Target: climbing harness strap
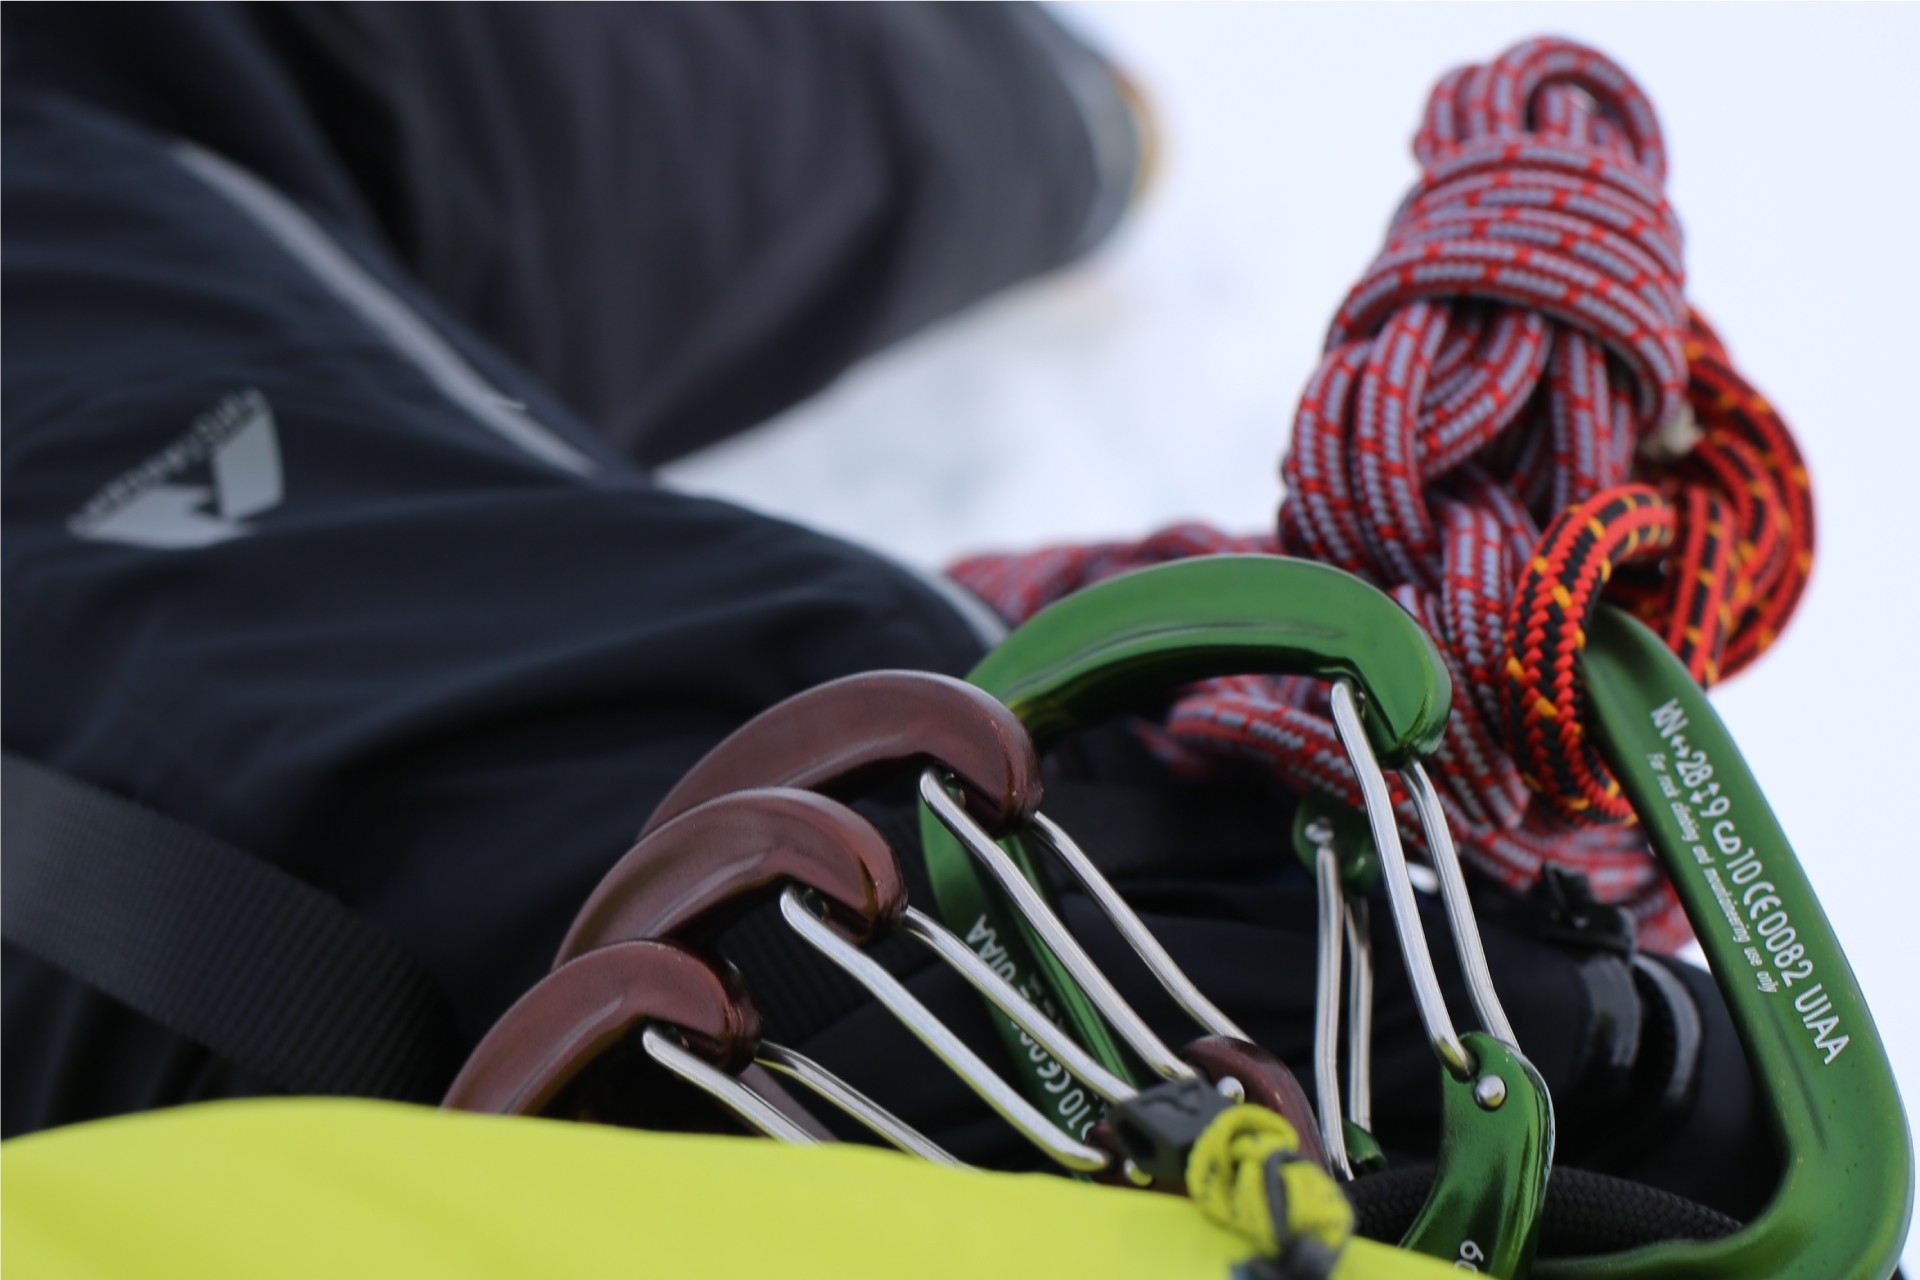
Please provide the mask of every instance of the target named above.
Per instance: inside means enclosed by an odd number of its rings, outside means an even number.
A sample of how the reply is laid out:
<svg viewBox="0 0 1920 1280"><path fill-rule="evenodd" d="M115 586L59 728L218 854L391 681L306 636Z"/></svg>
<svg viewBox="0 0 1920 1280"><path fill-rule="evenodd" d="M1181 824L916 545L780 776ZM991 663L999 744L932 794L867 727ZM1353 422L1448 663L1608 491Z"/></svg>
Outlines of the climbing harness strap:
<svg viewBox="0 0 1920 1280"><path fill-rule="evenodd" d="M445 997L424 967L377 926L315 887L204 832L8 751L1 765L5 892L0 897L6 938L164 1026L288 1091L421 1100L436 1097L458 1065L459 1041Z"/></svg>

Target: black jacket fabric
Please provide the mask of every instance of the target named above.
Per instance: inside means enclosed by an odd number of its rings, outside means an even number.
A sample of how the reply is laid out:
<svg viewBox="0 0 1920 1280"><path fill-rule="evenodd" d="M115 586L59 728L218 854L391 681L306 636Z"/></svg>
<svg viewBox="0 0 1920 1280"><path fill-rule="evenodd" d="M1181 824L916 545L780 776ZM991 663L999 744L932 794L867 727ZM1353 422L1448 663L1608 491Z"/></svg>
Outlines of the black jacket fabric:
<svg viewBox="0 0 1920 1280"><path fill-rule="evenodd" d="M7 8L4 197L4 735L6 747L207 830L323 888L388 931L439 980L470 1043L546 969L574 912L672 783L724 734L771 703L837 675L887 666L964 673L984 639L943 591L873 554L793 525L655 487L645 465L742 428L820 385L860 354L1080 250L1111 223L1084 52L1032 10L1003 6L271 7L197 5ZM1286 844L1288 802L1251 785L1182 786L1160 775L1120 726L1086 736L1054 761L1047 807L1104 863L1201 988L1309 1081L1315 897ZM4 959L4 1132L270 1087L9 944ZM966 1160L1012 1168L1039 1158L885 1014L762 914L722 939L751 981L771 1034L816 1056ZM1735 1037L1707 976L1678 967L1704 1018L1703 1087L1685 1115L1606 1164L1742 1215L1765 1201L1774 1168ZM1581 1113L1582 1086L1611 1030L1578 951L1551 944L1490 900L1487 947L1520 1039L1574 1125L1563 1159L1597 1158L1632 1118ZM1438 1073L1383 926L1374 1073L1380 1136L1399 1153L1432 1153ZM879 957L992 1061L998 1045L973 992L902 938ZM1078 895L1066 915L1143 1014L1176 1044L1194 1031ZM869 805L928 903L908 796ZM1455 1010L1469 1008L1440 916L1429 901L1426 924Z"/></svg>
<svg viewBox="0 0 1920 1280"><path fill-rule="evenodd" d="M534 381L442 313L350 212L295 200L205 151L79 100L10 79L5 104L5 736L8 747L202 827L310 879L386 927L445 983L464 1027L475 1037L544 969L573 911L674 780L727 730L774 701L833 676L886 665L962 672L981 650L962 618L913 575L849 545L734 508L662 490ZM158 546L75 530L74 518L239 398L269 414L283 496L207 546ZM221 173L305 226L362 275L343 284L302 259L207 173ZM7 1129L76 1115L44 1097L58 1081L16 1094L16 1072L34 1057L9 1025ZM181 525L219 520L211 457L148 481L182 493ZM541 447L533 450L446 393L449 360ZM428 361L367 318L385 305L402 310L446 347ZM370 280L383 296L356 305L340 292ZM11 1025L17 992L10 952L7 1002Z"/></svg>

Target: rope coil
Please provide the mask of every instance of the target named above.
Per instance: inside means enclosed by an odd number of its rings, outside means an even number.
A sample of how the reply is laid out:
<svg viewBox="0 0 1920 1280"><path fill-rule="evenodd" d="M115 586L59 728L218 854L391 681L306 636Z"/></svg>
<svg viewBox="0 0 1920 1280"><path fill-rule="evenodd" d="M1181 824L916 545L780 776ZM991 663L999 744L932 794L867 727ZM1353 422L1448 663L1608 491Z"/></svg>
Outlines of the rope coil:
<svg viewBox="0 0 1920 1280"><path fill-rule="evenodd" d="M1394 216L1384 249L1335 314L1322 360L1303 391L1282 472L1287 488L1275 537L1235 538L1189 524L1142 541L963 560L951 573L1015 621L1102 577L1185 555L1273 550L1334 564L1386 590L1431 631L1459 691L1448 733L1434 761L1443 807L1466 856L1484 874L1523 890L1549 861L1586 874L1600 898L1629 907L1649 948L1674 949L1691 936L1684 915L1583 727L1577 654L1603 592L1653 625L1703 685L1740 670L1774 641L1799 600L1811 569L1814 529L1808 473L1784 421L1735 370L1717 336L1683 299L1682 230L1664 194L1666 150L1652 106L1627 74L1599 52L1545 37L1441 78L1413 144L1424 174ZM1254 759L1299 789L1318 788L1357 804L1358 791L1331 726L1324 689L1309 680L1255 677L1196 684L1143 736L1172 768L1198 774L1222 757ZM1418 838L1412 806L1395 791L1403 828Z"/></svg>

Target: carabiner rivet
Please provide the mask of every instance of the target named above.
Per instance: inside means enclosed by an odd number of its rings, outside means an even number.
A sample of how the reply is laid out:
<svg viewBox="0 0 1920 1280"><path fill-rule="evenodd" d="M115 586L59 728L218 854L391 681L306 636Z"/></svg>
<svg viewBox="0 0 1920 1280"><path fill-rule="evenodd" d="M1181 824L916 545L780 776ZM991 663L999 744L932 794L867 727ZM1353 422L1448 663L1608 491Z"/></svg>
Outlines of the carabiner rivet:
<svg viewBox="0 0 1920 1280"><path fill-rule="evenodd" d="M1245 1089L1243 1085L1237 1078L1230 1076L1223 1076L1215 1082L1215 1090L1229 1101L1237 1104L1245 1101Z"/></svg>
<svg viewBox="0 0 1920 1280"><path fill-rule="evenodd" d="M1139 1167L1132 1159L1126 1159L1123 1164L1122 1172L1129 1182L1138 1187L1148 1187L1152 1185L1153 1178Z"/></svg>
<svg viewBox="0 0 1920 1280"><path fill-rule="evenodd" d="M1497 1110L1506 1100L1508 1091L1503 1079L1493 1073L1481 1077L1476 1082L1473 1089L1473 1095L1477 1104L1487 1111Z"/></svg>

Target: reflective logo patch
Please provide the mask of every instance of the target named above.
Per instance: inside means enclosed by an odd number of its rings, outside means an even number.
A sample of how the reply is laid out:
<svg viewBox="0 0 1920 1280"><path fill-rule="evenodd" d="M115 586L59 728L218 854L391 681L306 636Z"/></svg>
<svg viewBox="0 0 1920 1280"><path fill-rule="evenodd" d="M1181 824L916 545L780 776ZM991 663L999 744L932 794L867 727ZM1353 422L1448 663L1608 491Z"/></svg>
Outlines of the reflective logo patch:
<svg viewBox="0 0 1920 1280"><path fill-rule="evenodd" d="M109 482L68 521L68 529L78 538L161 549L187 549L211 545L252 533L245 519L276 507L283 497L280 453L271 406L259 390L250 389L230 395L196 419L183 437L143 463Z"/></svg>

